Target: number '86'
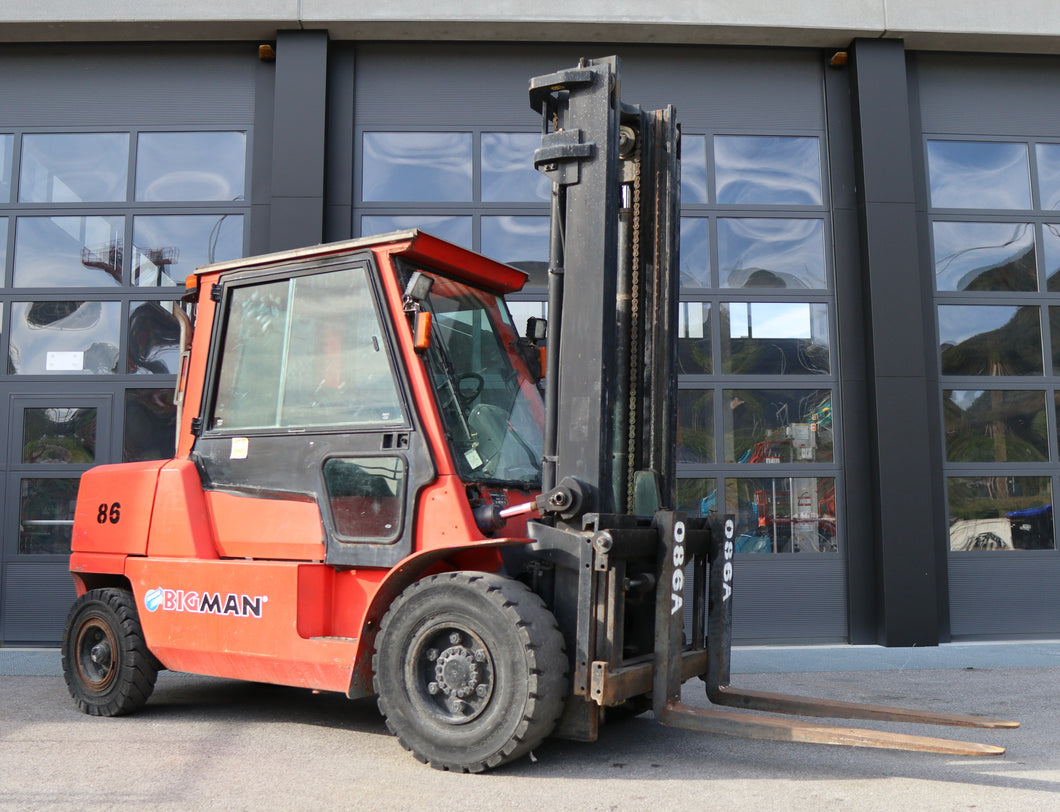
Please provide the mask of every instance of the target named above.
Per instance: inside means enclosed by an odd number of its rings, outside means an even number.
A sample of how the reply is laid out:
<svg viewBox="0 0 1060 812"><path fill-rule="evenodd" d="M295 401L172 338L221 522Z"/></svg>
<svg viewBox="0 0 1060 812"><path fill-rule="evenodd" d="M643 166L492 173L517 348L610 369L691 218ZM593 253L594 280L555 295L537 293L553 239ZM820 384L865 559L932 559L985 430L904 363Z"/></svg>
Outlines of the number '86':
<svg viewBox="0 0 1060 812"><path fill-rule="evenodd" d="M97 523L102 524L109 522L116 525L120 519L120 503L116 502L111 504L103 503L99 505L97 516Z"/></svg>

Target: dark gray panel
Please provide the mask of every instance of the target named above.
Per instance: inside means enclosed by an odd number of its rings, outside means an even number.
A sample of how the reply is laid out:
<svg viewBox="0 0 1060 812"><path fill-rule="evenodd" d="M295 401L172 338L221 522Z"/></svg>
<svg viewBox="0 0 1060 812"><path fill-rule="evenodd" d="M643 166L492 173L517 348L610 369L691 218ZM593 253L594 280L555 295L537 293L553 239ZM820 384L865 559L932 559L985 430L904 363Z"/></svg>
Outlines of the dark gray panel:
<svg viewBox="0 0 1060 812"><path fill-rule="evenodd" d="M35 563L14 562L4 565L2 599L4 644L57 644L61 638L66 615L76 596L72 579L65 563Z"/></svg>
<svg viewBox="0 0 1060 812"><path fill-rule="evenodd" d="M317 196L322 195L325 152L325 109L328 44L326 31L281 31L278 36L275 81L275 115L273 125L273 166L272 191L274 196L291 197Z"/></svg>
<svg viewBox="0 0 1060 812"><path fill-rule="evenodd" d="M357 80L356 121L359 126L421 126L432 120L442 127L479 124L538 127L527 101L528 77L554 72L560 66L575 63L580 56L595 57L615 53L622 59L622 96L648 109L674 103L685 128L719 127L759 133L790 129L823 130L824 104L818 52L809 50L706 48L658 48L608 44L540 46L535 45L392 44L361 43L357 47Z"/></svg>
<svg viewBox="0 0 1060 812"><path fill-rule="evenodd" d="M1060 131L1060 58L1043 56L1001 56L924 53L915 56L919 80L920 108L924 132L965 134L1038 136L1055 137Z"/></svg>
<svg viewBox="0 0 1060 812"><path fill-rule="evenodd" d="M846 593L845 562L839 558L823 560L809 556L788 556L738 557L735 564L733 610L733 637L740 642L779 640L816 640L847 641L848 632Z"/></svg>
<svg viewBox="0 0 1060 812"><path fill-rule="evenodd" d="M1054 553L1007 552L955 554L949 557L951 623L953 636L1045 635L1054 636L1060 633L1060 560Z"/></svg>
<svg viewBox="0 0 1060 812"><path fill-rule="evenodd" d="M255 73L259 63L255 45L198 46L194 44L171 45L7 47L0 58L0 127L110 127L140 124L187 126L200 125L247 126L253 122Z"/></svg>

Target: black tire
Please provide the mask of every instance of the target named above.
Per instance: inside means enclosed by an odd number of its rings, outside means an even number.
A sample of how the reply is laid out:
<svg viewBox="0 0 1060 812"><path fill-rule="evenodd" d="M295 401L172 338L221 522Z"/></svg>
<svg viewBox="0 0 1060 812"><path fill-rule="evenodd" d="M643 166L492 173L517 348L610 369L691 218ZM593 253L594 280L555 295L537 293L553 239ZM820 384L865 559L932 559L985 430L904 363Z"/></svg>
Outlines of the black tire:
<svg viewBox="0 0 1060 812"><path fill-rule="evenodd" d="M518 758L540 744L554 730L566 702L568 665L562 637L554 617L540 598L521 583L495 573L455 572L432 576L410 586L394 602L381 622L373 663L375 692L388 728L417 759L437 769L478 773Z"/></svg>
<svg viewBox="0 0 1060 812"><path fill-rule="evenodd" d="M117 716L131 713L143 707L153 691L157 675L157 662L146 646L132 594L125 590L109 588L89 591L76 600L67 617L62 644L62 666L67 687L78 709L87 714L97 716Z"/></svg>

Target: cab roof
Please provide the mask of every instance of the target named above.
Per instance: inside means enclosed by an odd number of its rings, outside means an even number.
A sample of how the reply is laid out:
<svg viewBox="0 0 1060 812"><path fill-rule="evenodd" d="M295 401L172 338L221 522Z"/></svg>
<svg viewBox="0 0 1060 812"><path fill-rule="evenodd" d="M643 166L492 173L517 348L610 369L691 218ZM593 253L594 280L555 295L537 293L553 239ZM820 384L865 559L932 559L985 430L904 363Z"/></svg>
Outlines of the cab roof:
<svg viewBox="0 0 1060 812"><path fill-rule="evenodd" d="M269 267L367 250L400 257L502 294L518 291L526 284L527 274L509 265L504 264L416 229L412 229L377 235L214 263L200 267L187 280L188 289L198 287L198 278L228 271L262 269Z"/></svg>

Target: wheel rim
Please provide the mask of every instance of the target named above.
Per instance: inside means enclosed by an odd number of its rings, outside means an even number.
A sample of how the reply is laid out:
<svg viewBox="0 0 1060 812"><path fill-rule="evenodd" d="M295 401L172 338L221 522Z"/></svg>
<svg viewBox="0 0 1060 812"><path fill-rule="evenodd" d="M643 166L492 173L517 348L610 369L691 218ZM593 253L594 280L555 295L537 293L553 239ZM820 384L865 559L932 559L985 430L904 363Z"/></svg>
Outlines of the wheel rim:
<svg viewBox="0 0 1060 812"><path fill-rule="evenodd" d="M75 653L77 673L82 682L91 690L98 693L103 692L110 686L116 677L115 656L118 649L117 639L109 625L100 617L92 616L83 620L78 629L75 645Z"/></svg>
<svg viewBox="0 0 1060 812"><path fill-rule="evenodd" d="M405 674L410 696L416 705L433 719L448 725L460 725L471 721L481 715L489 704L493 693L495 678L493 659L487 646L475 632L463 624L452 622L444 622L427 627L417 634L409 651Z"/></svg>

